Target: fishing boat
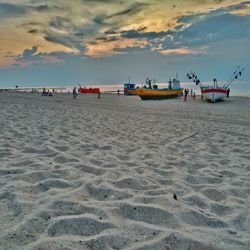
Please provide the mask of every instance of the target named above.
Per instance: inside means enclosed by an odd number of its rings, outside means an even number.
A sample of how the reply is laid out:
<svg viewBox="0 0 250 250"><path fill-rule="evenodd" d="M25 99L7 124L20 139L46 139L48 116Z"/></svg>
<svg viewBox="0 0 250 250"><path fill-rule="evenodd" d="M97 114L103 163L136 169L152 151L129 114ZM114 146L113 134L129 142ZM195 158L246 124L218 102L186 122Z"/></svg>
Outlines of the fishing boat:
<svg viewBox="0 0 250 250"><path fill-rule="evenodd" d="M79 93L85 93L92 94L96 94L100 93L100 88L90 88L82 87L80 86L78 90Z"/></svg>
<svg viewBox="0 0 250 250"><path fill-rule="evenodd" d="M203 100L207 100L213 102L215 102L223 99L229 96L229 91L230 91L229 87L234 80L238 79L238 77L242 75L242 73L244 70L244 68L240 68L239 65L237 68L226 83L222 86L220 87L218 84L217 78L216 80L214 77L213 82L213 86L204 86L199 79L197 75L193 72L187 74L187 76L191 81L192 79L194 83L200 87L201 92L201 96Z"/></svg>
<svg viewBox="0 0 250 250"><path fill-rule="evenodd" d="M146 86L145 84L143 88L137 88L135 92L142 100L160 100L164 99L175 98L179 96L182 92L183 90L180 86L180 80L179 82L177 75L172 81L171 78L169 82L168 83L168 88L158 88L158 87L155 83L155 79L152 86L152 81L148 79L146 79Z"/></svg>
<svg viewBox="0 0 250 250"><path fill-rule="evenodd" d="M136 91L138 88L135 84L131 83L131 79L129 76L128 81L128 82L124 84L124 95L137 95L137 91Z"/></svg>
<svg viewBox="0 0 250 250"><path fill-rule="evenodd" d="M215 102L219 100L223 100L227 95L228 89L223 87L219 87L216 79L214 79L214 86L205 86L201 87L201 93L203 97L203 99L208 100L212 102Z"/></svg>
<svg viewBox="0 0 250 250"><path fill-rule="evenodd" d="M124 95L136 95L136 89L137 89L135 84L131 84L130 82L126 83L124 85Z"/></svg>

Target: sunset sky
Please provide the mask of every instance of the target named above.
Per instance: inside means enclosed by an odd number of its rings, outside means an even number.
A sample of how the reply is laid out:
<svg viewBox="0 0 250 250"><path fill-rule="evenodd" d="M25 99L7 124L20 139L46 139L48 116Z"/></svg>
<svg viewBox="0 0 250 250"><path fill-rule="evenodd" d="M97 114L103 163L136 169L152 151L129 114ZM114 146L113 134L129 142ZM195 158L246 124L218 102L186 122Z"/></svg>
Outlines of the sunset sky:
<svg viewBox="0 0 250 250"><path fill-rule="evenodd" d="M88 85L95 84L112 84L125 82L130 77L136 83L143 82L146 77L154 78L160 82L165 82L172 76L178 73L181 80L186 81L185 74L191 70L198 73L201 80L210 81L215 77L219 80L226 80L235 68L239 65L245 68L243 79L250 80L250 1L226 0L181 0L177 1L169 0L140 0L136 1L126 0L109 0L103 1L89 0L0 0L0 87L27 86L71 85L77 83Z"/></svg>

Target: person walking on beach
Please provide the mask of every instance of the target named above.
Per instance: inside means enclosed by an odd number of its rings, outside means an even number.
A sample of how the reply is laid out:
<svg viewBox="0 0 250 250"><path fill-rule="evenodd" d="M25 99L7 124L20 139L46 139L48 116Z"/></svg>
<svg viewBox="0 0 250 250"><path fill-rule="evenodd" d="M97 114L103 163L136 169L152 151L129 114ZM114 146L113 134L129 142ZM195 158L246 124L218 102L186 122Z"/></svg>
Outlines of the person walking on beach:
<svg viewBox="0 0 250 250"><path fill-rule="evenodd" d="M188 100L187 99L188 91L186 88L184 91L184 101Z"/></svg>
<svg viewBox="0 0 250 250"><path fill-rule="evenodd" d="M43 87L42 96L46 96L47 95L45 87L44 89Z"/></svg>
<svg viewBox="0 0 250 250"><path fill-rule="evenodd" d="M226 94L227 94L227 98L229 98L230 90L230 88L228 88Z"/></svg>
<svg viewBox="0 0 250 250"><path fill-rule="evenodd" d="M77 94L76 87L74 87L73 92L73 99L76 99Z"/></svg>

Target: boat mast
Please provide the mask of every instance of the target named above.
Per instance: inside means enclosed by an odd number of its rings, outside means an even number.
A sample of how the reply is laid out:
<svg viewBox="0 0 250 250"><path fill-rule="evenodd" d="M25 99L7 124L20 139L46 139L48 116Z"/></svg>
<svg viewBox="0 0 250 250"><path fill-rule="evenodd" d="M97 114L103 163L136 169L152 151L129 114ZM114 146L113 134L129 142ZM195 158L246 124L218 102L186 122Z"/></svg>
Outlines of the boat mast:
<svg viewBox="0 0 250 250"><path fill-rule="evenodd" d="M230 77L226 83L225 83L223 87L225 87L233 78L234 80L235 75L240 67L238 66L234 72Z"/></svg>
<svg viewBox="0 0 250 250"><path fill-rule="evenodd" d="M218 87L218 83L216 78L213 79L214 85L214 87Z"/></svg>
<svg viewBox="0 0 250 250"><path fill-rule="evenodd" d="M224 88L228 88L234 80L238 79L238 77L242 75L242 73L244 70L244 68L241 69L241 71L239 65L236 70L235 70L233 74L229 79L226 84L223 85Z"/></svg>

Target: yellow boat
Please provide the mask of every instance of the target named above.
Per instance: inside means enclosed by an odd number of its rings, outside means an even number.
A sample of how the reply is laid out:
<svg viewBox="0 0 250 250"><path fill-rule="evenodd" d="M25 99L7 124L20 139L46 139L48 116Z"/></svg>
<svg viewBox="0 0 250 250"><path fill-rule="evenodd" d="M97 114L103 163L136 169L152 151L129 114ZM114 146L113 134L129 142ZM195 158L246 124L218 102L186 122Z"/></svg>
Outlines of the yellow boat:
<svg viewBox="0 0 250 250"><path fill-rule="evenodd" d="M182 92L183 90L182 88L176 89L153 89L143 88L139 88L135 90L134 89L134 94L138 95L143 100L160 100L164 99L175 98L179 96Z"/></svg>
<svg viewBox="0 0 250 250"><path fill-rule="evenodd" d="M155 84L154 83L152 87L151 80L147 79L146 81L146 85L142 88L137 88L133 90L133 94L139 95L142 100L160 100L164 99L175 98L182 94L183 89L180 86L180 82L176 76L176 79L171 80L167 83L169 84L168 88L164 88L158 89L158 86Z"/></svg>

